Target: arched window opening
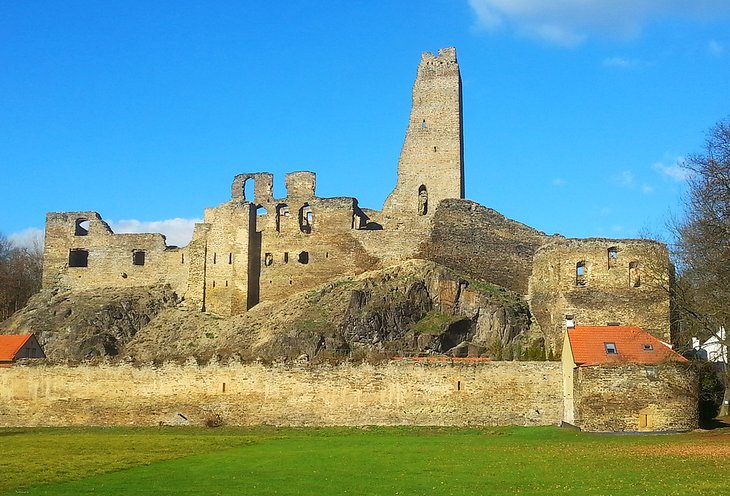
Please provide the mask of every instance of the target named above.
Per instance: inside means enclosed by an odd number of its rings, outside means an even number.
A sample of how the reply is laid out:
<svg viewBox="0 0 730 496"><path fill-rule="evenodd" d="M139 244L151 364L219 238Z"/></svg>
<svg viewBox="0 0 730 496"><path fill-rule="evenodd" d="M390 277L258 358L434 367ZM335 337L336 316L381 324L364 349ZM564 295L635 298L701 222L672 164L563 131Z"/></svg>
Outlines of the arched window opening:
<svg viewBox="0 0 730 496"><path fill-rule="evenodd" d="M418 190L418 215L422 216L428 214L428 196L427 189L425 185L421 185Z"/></svg>
<svg viewBox="0 0 730 496"><path fill-rule="evenodd" d="M298 262L301 264L308 264L309 262L309 254L307 251L303 251L299 253L298 258Z"/></svg>
<svg viewBox="0 0 730 496"><path fill-rule="evenodd" d="M87 218L78 218L75 222L75 231L74 236L87 236L89 232L90 222Z"/></svg>
<svg viewBox="0 0 730 496"><path fill-rule="evenodd" d="M71 249L69 252L69 259L68 263L69 267L88 267L88 257L89 253L88 250L82 249Z"/></svg>
<svg viewBox="0 0 730 496"><path fill-rule="evenodd" d="M427 129L427 124L425 119L423 119L421 124L421 128L423 129Z"/></svg>
<svg viewBox="0 0 730 496"><path fill-rule="evenodd" d="M244 180L243 187L243 201L253 202L255 197L254 194L254 184L255 182L253 178L248 178Z"/></svg>
<svg viewBox="0 0 730 496"><path fill-rule="evenodd" d="M145 263L145 255L146 257L145 251L141 250L134 250L132 254L132 261L133 265L139 266L143 266Z"/></svg>
<svg viewBox="0 0 730 496"><path fill-rule="evenodd" d="M579 261L576 265L576 286L585 286L587 283L587 267L585 261Z"/></svg>
<svg viewBox="0 0 730 496"><path fill-rule="evenodd" d="M311 234L312 230L313 216L311 208L307 202L299 209L299 223L301 232L307 234Z"/></svg>
<svg viewBox="0 0 730 496"><path fill-rule="evenodd" d="M629 286L634 288L638 288L641 284L640 269L638 261L631 261L629 264Z"/></svg>
<svg viewBox="0 0 730 496"><path fill-rule="evenodd" d="M269 214L268 213L267 209L264 207L259 205L259 206L256 207L256 212L257 216L261 216Z"/></svg>
<svg viewBox="0 0 730 496"><path fill-rule="evenodd" d="M618 257L618 248L614 246L613 247L609 247L607 250L608 264L608 269L614 268L616 264Z"/></svg>
<svg viewBox="0 0 730 496"><path fill-rule="evenodd" d="M287 204L282 203L277 205L276 210L276 231L280 233L282 229L282 225L286 220L289 216L289 208Z"/></svg>

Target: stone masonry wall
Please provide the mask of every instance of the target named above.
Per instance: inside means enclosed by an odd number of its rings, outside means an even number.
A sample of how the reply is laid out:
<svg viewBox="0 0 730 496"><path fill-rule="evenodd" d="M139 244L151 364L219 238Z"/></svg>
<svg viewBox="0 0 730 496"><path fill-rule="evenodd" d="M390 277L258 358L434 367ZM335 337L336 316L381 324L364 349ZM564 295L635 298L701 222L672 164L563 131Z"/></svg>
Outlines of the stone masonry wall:
<svg viewBox="0 0 730 496"><path fill-rule="evenodd" d="M185 249L167 246L163 234L115 234L96 212L72 212L56 213L47 213L44 251L43 288L58 287L81 290L109 287L120 288L146 286L167 283L176 291L183 292L187 281L187 266L184 262ZM72 260L73 253L83 253L82 259ZM142 257L135 260L136 252L143 253Z"/></svg>
<svg viewBox="0 0 730 496"><path fill-rule="evenodd" d="M219 413L226 423L234 425L272 424L277 425L545 425L558 423L562 416L562 389L560 364L555 362L393 362L379 366L295 367L267 367L259 365L206 366L167 366L157 369L126 366L110 367L36 367L17 366L0 370L0 426L127 425L156 425L160 423L179 423L184 415L190 423L200 425L213 413Z"/></svg>
<svg viewBox="0 0 730 496"><path fill-rule="evenodd" d="M573 315L577 325L604 325L615 322L624 325L638 326L662 340L670 342L670 307L668 290L670 266L666 247L658 242L643 240L617 240L595 238L591 239L559 239L539 249L535 254L528 296L533 314L544 332L550 337L555 348L562 342L565 315ZM583 264L582 275L578 267L579 262Z"/></svg>
<svg viewBox="0 0 730 496"><path fill-rule="evenodd" d="M646 366L634 364L578 367L574 384L575 422L581 429L591 431L684 431L698 428L698 381L695 372L687 364L667 363L654 366Z"/></svg>
<svg viewBox="0 0 730 496"><path fill-rule="evenodd" d="M427 52L422 55L412 93L412 108L406 135L399 161L396 187L386 200L383 212L392 219L389 226L398 227L403 220L418 215L431 216L438 202L446 198L464 198L461 78L454 48L440 49L437 57Z"/></svg>
<svg viewBox="0 0 730 496"><path fill-rule="evenodd" d="M433 226L430 236L420 249L420 258L431 260L464 274L497 284L524 295L527 291L529 278L532 271L532 259L536 249L550 239L547 235L525 225L507 218L495 211L468 200L445 200L439 204L433 219Z"/></svg>

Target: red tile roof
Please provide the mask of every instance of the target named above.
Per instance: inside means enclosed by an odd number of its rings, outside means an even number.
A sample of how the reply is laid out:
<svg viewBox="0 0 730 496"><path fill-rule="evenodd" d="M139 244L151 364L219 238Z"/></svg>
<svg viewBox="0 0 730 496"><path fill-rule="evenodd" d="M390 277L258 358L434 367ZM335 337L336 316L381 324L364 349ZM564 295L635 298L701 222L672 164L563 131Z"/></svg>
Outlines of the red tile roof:
<svg viewBox="0 0 730 496"><path fill-rule="evenodd" d="M13 361L17 353L34 334L20 334L18 335L0 335L0 362L8 362Z"/></svg>
<svg viewBox="0 0 730 496"><path fill-rule="evenodd" d="M687 361L684 357L675 352L658 339L638 327L628 326L578 326L568 330L568 337L573 355L573 361L579 365L593 365L611 363L624 363L655 364L667 361ZM606 350L606 342L615 344L616 354L609 354Z"/></svg>

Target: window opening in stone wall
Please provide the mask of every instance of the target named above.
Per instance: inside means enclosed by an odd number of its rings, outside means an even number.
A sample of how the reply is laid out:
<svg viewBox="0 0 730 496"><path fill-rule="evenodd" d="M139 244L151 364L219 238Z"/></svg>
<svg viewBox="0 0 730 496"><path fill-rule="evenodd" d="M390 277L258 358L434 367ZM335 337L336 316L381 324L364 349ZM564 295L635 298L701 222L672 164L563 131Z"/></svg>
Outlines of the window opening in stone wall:
<svg viewBox="0 0 730 496"><path fill-rule="evenodd" d="M225 280L225 287L228 287L228 282L229 281Z"/></svg>
<svg viewBox="0 0 730 496"><path fill-rule="evenodd" d="M608 268L610 269L614 267L618 258L618 248L616 247L610 247L607 249L608 263Z"/></svg>
<svg viewBox="0 0 730 496"><path fill-rule="evenodd" d="M232 264L232 253L229 253L228 262L228 264Z"/></svg>
<svg viewBox="0 0 730 496"><path fill-rule="evenodd" d="M256 208L256 212L257 216L263 216L268 214L268 212L266 208L262 206L257 206Z"/></svg>
<svg viewBox="0 0 730 496"><path fill-rule="evenodd" d="M292 285L293 283L293 281L291 277L289 279L289 285Z"/></svg>
<svg viewBox="0 0 730 496"><path fill-rule="evenodd" d="M325 254L325 258L327 259L329 258L329 254L327 251Z"/></svg>
<svg viewBox="0 0 730 496"><path fill-rule="evenodd" d="M308 264L309 262L309 254L307 251L303 251L299 253L298 258L298 262L302 264Z"/></svg>
<svg viewBox="0 0 730 496"><path fill-rule="evenodd" d="M282 227L282 223L286 221L289 216L289 208L287 204L282 203L277 205L276 210L276 231L281 232Z"/></svg>
<svg viewBox="0 0 730 496"><path fill-rule="evenodd" d="M639 261L631 261L629 264L629 286L635 288L640 287L641 282L639 266Z"/></svg>
<svg viewBox="0 0 730 496"><path fill-rule="evenodd" d="M69 261L68 263L69 267L88 267L88 250L82 249L71 249L69 252Z"/></svg>
<svg viewBox="0 0 730 496"><path fill-rule="evenodd" d="M134 250L132 254L132 261L133 265L142 266L145 264L145 255L146 257L145 251L141 250Z"/></svg>
<svg viewBox="0 0 730 496"><path fill-rule="evenodd" d="M300 232L307 234L311 234L312 230L312 225L313 217L311 207L306 203L299 209L299 216Z"/></svg>
<svg viewBox="0 0 730 496"><path fill-rule="evenodd" d="M427 127L427 124L425 119L423 119L421 124L421 128L424 129L428 128Z"/></svg>
<svg viewBox="0 0 730 496"><path fill-rule="evenodd" d="M214 279L212 282L212 288L215 288L216 286L216 282Z"/></svg>
<svg viewBox="0 0 730 496"><path fill-rule="evenodd" d="M617 350L615 343L609 342L604 343L606 354L613 355L618 353Z"/></svg>
<svg viewBox="0 0 730 496"><path fill-rule="evenodd" d="M418 190L418 215L426 215L428 211L428 196L427 189L425 185L421 185Z"/></svg>
<svg viewBox="0 0 730 496"><path fill-rule="evenodd" d="M243 200L246 201L251 202L255 199L254 192L254 186L255 180L252 178L248 178L244 180L243 187Z"/></svg>
<svg viewBox="0 0 730 496"><path fill-rule="evenodd" d="M435 145L433 148L434 153L435 152L437 151L437 147Z"/></svg>
<svg viewBox="0 0 730 496"><path fill-rule="evenodd" d="M75 222L75 231L74 236L87 236L89 232L90 222L87 218L78 218Z"/></svg>
<svg viewBox="0 0 730 496"><path fill-rule="evenodd" d="M288 252L284 252L283 257L283 261L286 265L287 264L289 260L289 256Z"/></svg>
<svg viewBox="0 0 730 496"><path fill-rule="evenodd" d="M181 264L184 264L185 261L184 254L183 252L181 255Z"/></svg>
<svg viewBox="0 0 730 496"><path fill-rule="evenodd" d="M457 391L461 391L461 381L457 381Z"/></svg>
<svg viewBox="0 0 730 496"><path fill-rule="evenodd" d="M273 255L274 254L266 252L264 258L264 266L266 266L267 267L272 265L273 263Z"/></svg>
<svg viewBox="0 0 730 496"><path fill-rule="evenodd" d="M648 415L646 414L639 414L639 428L647 428L648 424Z"/></svg>
<svg viewBox="0 0 730 496"><path fill-rule="evenodd" d="M585 261L579 261L576 265L576 286L585 286L587 282L587 270Z"/></svg>
<svg viewBox="0 0 730 496"><path fill-rule="evenodd" d="M214 252L213 255L213 264L216 264L217 260L217 253Z"/></svg>

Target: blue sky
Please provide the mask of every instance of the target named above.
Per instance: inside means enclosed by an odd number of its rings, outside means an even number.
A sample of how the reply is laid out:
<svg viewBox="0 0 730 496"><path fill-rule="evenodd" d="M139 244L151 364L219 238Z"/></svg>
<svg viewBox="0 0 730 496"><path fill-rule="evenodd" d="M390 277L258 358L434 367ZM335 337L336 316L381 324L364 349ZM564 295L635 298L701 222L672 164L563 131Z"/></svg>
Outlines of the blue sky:
<svg viewBox="0 0 730 496"><path fill-rule="evenodd" d="M276 193L283 195L283 173L298 170L317 171L318 196L355 196L362 206L379 209L395 183L397 162L409 114L411 89L421 52L455 45L463 79L466 197L543 231L574 237L634 237L646 232L662 234L669 212L680 213L684 180L677 164L685 155L701 151L707 129L730 114L730 3L725 0L515 0L187 2L183 1L40 1L0 2L0 168L2 172L0 232L20 241L43 227L46 211L96 210L119 232L134 230L166 231L171 244L181 243L204 209L229 200L231 178L241 172L274 171Z"/></svg>

